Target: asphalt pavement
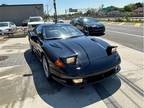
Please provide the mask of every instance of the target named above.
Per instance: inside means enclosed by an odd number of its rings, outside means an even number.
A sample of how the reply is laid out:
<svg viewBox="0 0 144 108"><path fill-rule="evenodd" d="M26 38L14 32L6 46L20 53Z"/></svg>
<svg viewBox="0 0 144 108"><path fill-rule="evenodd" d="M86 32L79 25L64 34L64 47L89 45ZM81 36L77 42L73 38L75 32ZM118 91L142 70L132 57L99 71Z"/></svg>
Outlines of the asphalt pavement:
<svg viewBox="0 0 144 108"><path fill-rule="evenodd" d="M104 24L106 27L106 33L103 37L105 38L121 44L126 46L143 52L144 50L144 42L143 44L144 40L144 26L142 24L137 26L136 24L134 25L135 24L125 23L104 23Z"/></svg>

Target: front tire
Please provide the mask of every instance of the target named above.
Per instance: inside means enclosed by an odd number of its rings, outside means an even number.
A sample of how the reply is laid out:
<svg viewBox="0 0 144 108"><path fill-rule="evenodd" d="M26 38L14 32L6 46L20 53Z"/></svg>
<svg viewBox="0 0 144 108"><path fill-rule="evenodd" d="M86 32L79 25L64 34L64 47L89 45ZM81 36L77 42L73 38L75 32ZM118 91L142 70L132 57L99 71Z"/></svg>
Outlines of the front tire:
<svg viewBox="0 0 144 108"><path fill-rule="evenodd" d="M45 74L45 75L47 79L51 79L51 76L49 67L48 62L45 56L43 56L42 59L42 63Z"/></svg>
<svg viewBox="0 0 144 108"><path fill-rule="evenodd" d="M30 43L30 47L32 54L34 54L34 50L32 45Z"/></svg>

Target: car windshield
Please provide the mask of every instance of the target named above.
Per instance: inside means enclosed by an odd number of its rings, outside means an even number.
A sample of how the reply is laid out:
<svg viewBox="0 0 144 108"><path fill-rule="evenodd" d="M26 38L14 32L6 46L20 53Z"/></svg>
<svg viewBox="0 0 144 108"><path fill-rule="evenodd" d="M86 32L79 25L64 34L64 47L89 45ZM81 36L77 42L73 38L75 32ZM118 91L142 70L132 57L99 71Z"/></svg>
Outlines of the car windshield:
<svg viewBox="0 0 144 108"><path fill-rule="evenodd" d="M83 21L85 23L97 23L98 21L94 18L84 18Z"/></svg>
<svg viewBox="0 0 144 108"><path fill-rule="evenodd" d="M30 18L30 22L41 21L41 18Z"/></svg>
<svg viewBox="0 0 144 108"><path fill-rule="evenodd" d="M8 23L0 23L0 27L7 27L8 25Z"/></svg>
<svg viewBox="0 0 144 108"><path fill-rule="evenodd" d="M76 28L70 25L66 25L58 26L53 25L51 26L47 26L44 28L44 32L45 34L44 35L45 39L58 39L56 38L61 39L70 38L85 35L83 33Z"/></svg>

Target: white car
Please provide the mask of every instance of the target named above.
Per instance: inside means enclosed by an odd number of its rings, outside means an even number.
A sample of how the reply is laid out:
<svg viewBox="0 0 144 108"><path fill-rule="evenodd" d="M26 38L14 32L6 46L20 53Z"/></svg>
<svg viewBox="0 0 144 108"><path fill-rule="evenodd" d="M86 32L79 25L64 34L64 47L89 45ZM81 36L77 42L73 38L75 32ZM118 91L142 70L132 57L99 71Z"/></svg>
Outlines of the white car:
<svg viewBox="0 0 144 108"><path fill-rule="evenodd" d="M32 16L34 17L30 17L28 23L28 29L29 31L33 30L36 26L40 24L44 24L44 21L42 17L40 16Z"/></svg>
<svg viewBox="0 0 144 108"><path fill-rule="evenodd" d="M64 20L60 19L58 19L57 23L64 23Z"/></svg>
<svg viewBox="0 0 144 108"><path fill-rule="evenodd" d="M12 22L0 22L0 35L9 34L14 34L16 32L16 28L17 28L15 24Z"/></svg>

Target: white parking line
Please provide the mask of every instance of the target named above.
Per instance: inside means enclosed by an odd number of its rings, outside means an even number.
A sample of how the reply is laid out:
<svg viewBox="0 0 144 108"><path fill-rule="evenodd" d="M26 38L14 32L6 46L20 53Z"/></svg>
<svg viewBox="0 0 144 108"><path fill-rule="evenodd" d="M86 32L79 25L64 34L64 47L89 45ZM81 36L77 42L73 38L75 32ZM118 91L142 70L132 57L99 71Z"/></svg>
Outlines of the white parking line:
<svg viewBox="0 0 144 108"><path fill-rule="evenodd" d="M115 31L111 30L107 30L107 31L117 33L121 34L128 35L135 37L144 38L143 36L139 35L131 34L123 32Z"/></svg>

